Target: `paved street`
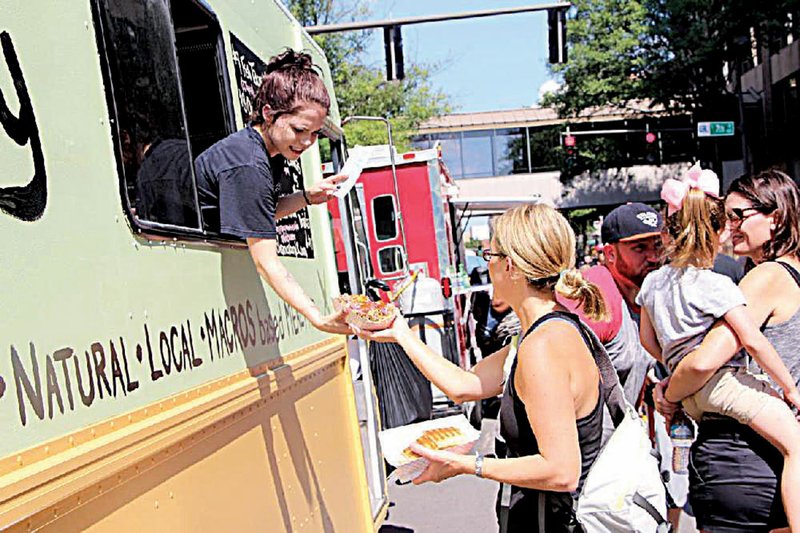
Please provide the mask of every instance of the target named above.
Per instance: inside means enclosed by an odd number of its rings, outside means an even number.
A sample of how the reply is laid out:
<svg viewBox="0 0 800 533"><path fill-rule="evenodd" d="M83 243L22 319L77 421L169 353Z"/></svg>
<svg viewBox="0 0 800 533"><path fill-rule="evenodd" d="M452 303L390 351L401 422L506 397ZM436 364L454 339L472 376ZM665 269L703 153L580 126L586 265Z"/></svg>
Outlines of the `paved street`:
<svg viewBox="0 0 800 533"><path fill-rule="evenodd" d="M389 499L394 505L390 507L388 517L378 533L492 533L497 531L494 507L497 484L491 481L478 479L473 476L461 476L439 484L409 485L400 486L389 484ZM696 533L693 519L685 516L678 533Z"/></svg>
<svg viewBox="0 0 800 533"><path fill-rule="evenodd" d="M389 484L389 499L394 505L390 507L388 518L379 533L453 533L492 532L497 530L494 506L497 484L488 480L484 480L471 476L461 476L438 484L431 483L418 486L411 484L402 486Z"/></svg>

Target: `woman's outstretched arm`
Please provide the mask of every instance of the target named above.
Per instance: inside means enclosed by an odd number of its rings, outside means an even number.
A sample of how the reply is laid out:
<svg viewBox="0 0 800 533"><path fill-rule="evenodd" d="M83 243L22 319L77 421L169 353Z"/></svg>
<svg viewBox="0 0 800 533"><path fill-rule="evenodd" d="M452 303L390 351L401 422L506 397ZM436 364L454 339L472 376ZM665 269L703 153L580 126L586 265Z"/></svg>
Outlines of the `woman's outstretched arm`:
<svg viewBox="0 0 800 533"><path fill-rule="evenodd" d="M496 396L502 392L504 362L509 352L509 345L483 359L468 371L461 368L435 352L421 341L417 334L410 329L407 322L399 315L395 320L391 328L381 331L373 332L352 328L359 336L371 342L394 342L399 344L416 367L449 398L456 403L461 403Z"/></svg>

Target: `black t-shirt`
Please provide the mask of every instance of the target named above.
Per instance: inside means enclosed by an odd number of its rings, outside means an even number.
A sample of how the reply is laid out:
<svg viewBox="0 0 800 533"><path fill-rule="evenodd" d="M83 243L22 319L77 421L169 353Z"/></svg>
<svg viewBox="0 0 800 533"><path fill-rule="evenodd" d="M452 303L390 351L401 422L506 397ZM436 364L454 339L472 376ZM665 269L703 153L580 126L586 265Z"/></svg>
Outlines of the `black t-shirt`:
<svg viewBox="0 0 800 533"><path fill-rule="evenodd" d="M258 131L251 127L246 127L214 144L196 158L195 165L199 199L203 215L204 225L207 230L244 239L250 237L276 239L275 219L277 199L273 176L279 175L282 164L281 157L270 159L263 140Z"/></svg>
<svg viewBox="0 0 800 533"><path fill-rule="evenodd" d="M144 158L138 171L136 180L137 194L136 202L138 215L145 220L182 226L197 226L197 216L192 185L192 178L190 169L191 161L187 141L183 139L167 139L154 141L146 150Z"/></svg>
<svg viewBox="0 0 800 533"><path fill-rule="evenodd" d="M718 254L715 259L712 271L725 275L738 284L744 276L745 272L744 266L744 262L724 254Z"/></svg>

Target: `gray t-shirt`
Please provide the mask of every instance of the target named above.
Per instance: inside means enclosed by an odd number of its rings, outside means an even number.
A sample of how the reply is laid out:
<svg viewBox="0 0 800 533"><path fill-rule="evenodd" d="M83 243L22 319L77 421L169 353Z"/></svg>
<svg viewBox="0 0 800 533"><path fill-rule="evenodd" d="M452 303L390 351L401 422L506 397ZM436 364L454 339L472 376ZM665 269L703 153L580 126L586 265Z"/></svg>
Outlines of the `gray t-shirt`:
<svg viewBox="0 0 800 533"><path fill-rule="evenodd" d="M642 346L639 337L639 327L637 321L638 316L631 312L627 304L623 303L620 310L621 315L621 322L618 334L604 345L616 370L623 388L625 397L631 405L635 405L644 384L647 372L655 362Z"/></svg>
<svg viewBox="0 0 800 533"><path fill-rule="evenodd" d="M693 267L677 268L665 265L647 276L635 301L647 311L662 349L663 360L670 372L674 371L680 361L689 353L699 345L715 321L732 309L746 303L744 296L741 291L730 278L707 269L702 269ZM737 356L725 366L740 366L745 363Z"/></svg>

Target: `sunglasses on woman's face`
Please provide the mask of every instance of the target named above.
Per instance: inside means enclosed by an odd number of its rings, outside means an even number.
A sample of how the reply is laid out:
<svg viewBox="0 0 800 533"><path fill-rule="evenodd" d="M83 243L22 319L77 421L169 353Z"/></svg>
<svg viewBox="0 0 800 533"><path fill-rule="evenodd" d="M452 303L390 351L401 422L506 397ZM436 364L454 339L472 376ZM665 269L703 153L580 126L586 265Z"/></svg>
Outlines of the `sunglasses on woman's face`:
<svg viewBox="0 0 800 533"><path fill-rule="evenodd" d="M726 210L725 215L728 221L733 224L738 224L750 217L756 214L764 212L762 207L752 207L734 208L730 208Z"/></svg>
<svg viewBox="0 0 800 533"><path fill-rule="evenodd" d="M488 262L490 261L492 257L506 257L506 254L496 252L492 252L490 248L485 248L487 249L482 250L482 257Z"/></svg>

